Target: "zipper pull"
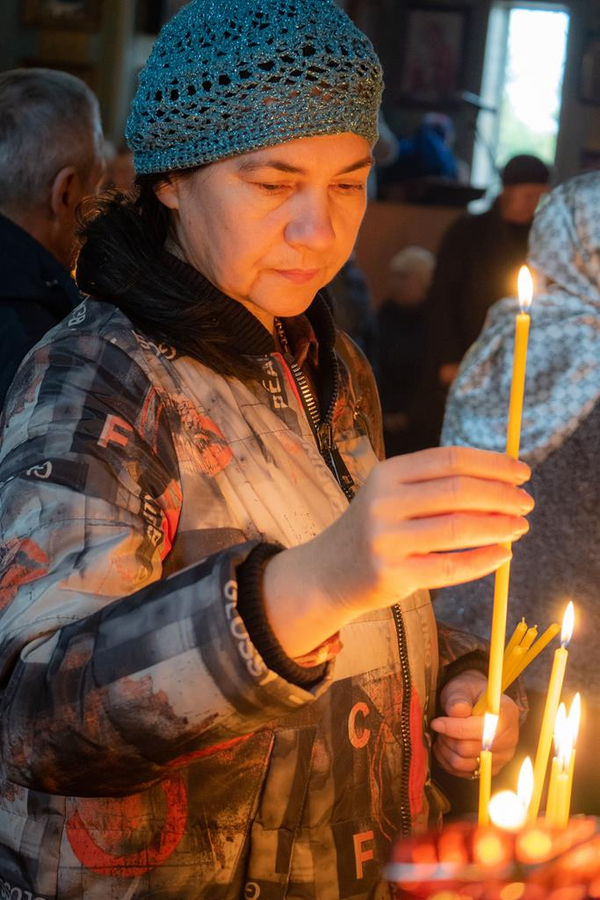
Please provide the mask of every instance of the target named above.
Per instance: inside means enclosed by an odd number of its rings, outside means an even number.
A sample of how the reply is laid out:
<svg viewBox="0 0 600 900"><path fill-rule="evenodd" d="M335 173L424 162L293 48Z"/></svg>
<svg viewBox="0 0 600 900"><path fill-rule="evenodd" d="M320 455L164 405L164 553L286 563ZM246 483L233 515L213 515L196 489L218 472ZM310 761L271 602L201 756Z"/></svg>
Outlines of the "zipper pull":
<svg viewBox="0 0 600 900"><path fill-rule="evenodd" d="M333 442L332 425L327 421L322 421L319 425L317 431L317 438L319 449L322 454L330 453Z"/></svg>
<svg viewBox="0 0 600 900"><path fill-rule="evenodd" d="M319 449L339 483L348 500L352 500L355 493L355 485L352 477L333 439L333 433L331 423L327 421L323 421L319 426L317 432L317 438Z"/></svg>

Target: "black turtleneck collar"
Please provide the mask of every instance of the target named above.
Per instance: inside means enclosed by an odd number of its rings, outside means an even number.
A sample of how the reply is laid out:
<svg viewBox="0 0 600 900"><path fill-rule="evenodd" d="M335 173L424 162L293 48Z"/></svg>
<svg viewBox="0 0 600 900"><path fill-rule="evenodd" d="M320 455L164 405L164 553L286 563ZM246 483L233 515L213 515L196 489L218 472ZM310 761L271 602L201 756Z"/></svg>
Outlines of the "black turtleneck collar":
<svg viewBox="0 0 600 900"><path fill-rule="evenodd" d="M195 268L164 250L162 262L174 278L199 296L199 301L208 304L214 312L214 325L230 337L231 343L236 350L244 355L255 356L267 355L275 351L275 341L268 329L241 303L229 297L212 284L206 277ZM329 306L319 293L306 312L317 339L320 357L324 352L332 353L335 340L335 327ZM289 328L291 339L293 334L293 328ZM285 327L286 318L282 318Z"/></svg>

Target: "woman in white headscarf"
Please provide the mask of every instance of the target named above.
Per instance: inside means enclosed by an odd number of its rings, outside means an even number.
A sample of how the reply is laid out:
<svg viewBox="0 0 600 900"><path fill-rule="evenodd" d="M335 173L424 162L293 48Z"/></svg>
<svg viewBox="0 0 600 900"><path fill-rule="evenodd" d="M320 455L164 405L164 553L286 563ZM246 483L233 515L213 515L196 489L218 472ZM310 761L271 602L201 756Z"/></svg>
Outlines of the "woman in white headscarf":
<svg viewBox="0 0 600 900"><path fill-rule="evenodd" d="M576 626L565 683L567 698L580 689L586 704L600 713L600 674L596 636L600 627L600 301L600 173L591 173L573 179L555 189L536 217L530 237L530 262L535 271L537 291L532 308L520 456L533 467L531 490L536 502L527 537L513 549L508 624L509 634L521 617L543 629L552 621L560 621L568 597L576 603ZM507 298L493 305L480 337L466 355L448 400L442 442L492 449L504 448L514 342L514 317L519 308L517 298ZM442 591L437 601L436 615L478 634L489 636L494 579L488 578L476 583ZM575 810L600 814L600 783L596 773L586 777L585 770L595 773L594 736L600 740L600 716L587 715L578 752L579 783L586 786L585 794L575 797ZM542 700L547 688L551 652L547 652L526 672L525 681L532 699L531 740L535 746Z"/></svg>

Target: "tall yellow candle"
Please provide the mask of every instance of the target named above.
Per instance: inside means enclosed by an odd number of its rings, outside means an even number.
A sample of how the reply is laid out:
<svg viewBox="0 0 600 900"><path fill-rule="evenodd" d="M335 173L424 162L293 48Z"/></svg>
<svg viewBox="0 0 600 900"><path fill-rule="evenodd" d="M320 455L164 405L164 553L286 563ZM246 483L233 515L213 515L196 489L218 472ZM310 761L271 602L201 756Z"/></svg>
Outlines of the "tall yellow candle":
<svg viewBox="0 0 600 900"><path fill-rule="evenodd" d="M496 715L486 713L484 717L484 724L482 742L482 747L479 759L479 797L478 820L479 825L488 825L490 820L489 817L489 806L491 795L492 761L492 754L491 749L499 717Z"/></svg>
<svg viewBox="0 0 600 900"><path fill-rule="evenodd" d="M565 733L567 726L567 717L566 708L564 703L560 703L556 717L554 731L554 739L555 753L551 762L551 769L547 802L546 807L546 820L549 825L554 826L556 820L557 810L556 811L558 779L561 773L560 763L559 759L561 738Z"/></svg>
<svg viewBox="0 0 600 900"><path fill-rule="evenodd" d="M527 311L531 305L533 294L533 283L531 274L527 266L523 266L519 272L518 285L519 299L521 311L516 317L515 324L515 341L508 421L506 451L507 455L517 459L519 452L527 351L530 317Z"/></svg>
<svg viewBox="0 0 600 900"><path fill-rule="evenodd" d="M551 766L551 770L546 808L545 818L548 825L553 826L556 819L556 794L558 779L560 772L558 755L552 757Z"/></svg>
<svg viewBox="0 0 600 900"><path fill-rule="evenodd" d="M526 311L531 304L533 295L533 282L528 268L524 265L519 272L519 298L521 309L515 320L515 341L510 399L509 405L506 450L507 455L518 459L525 379L526 360L530 318ZM510 561L501 566L496 572L493 607L487 698L487 712L499 715L502 687L502 672L506 627L510 565ZM510 543L504 546L510 549Z"/></svg>
<svg viewBox="0 0 600 900"><path fill-rule="evenodd" d="M568 718L568 724L570 732L571 742L571 750L570 757L567 768L567 775L568 777L566 803L567 807L567 819L569 810L570 811L573 782L576 753L575 746L579 731L581 712L581 701L580 694L576 693L571 705Z"/></svg>
<svg viewBox="0 0 600 900"><path fill-rule="evenodd" d="M572 724L564 714L562 718L562 734L559 734L559 742L553 799L550 820L550 824L556 828L565 828L568 822L570 805L569 774L573 757L573 741Z"/></svg>
<svg viewBox="0 0 600 900"><path fill-rule="evenodd" d="M561 635L561 647L555 651L540 733L534 765L534 790L529 812L530 821L535 820L538 814L546 773L551 745L554 726L559 705L561 692L568 655L567 647L572 635L574 620L574 610L573 603L569 602L563 618L563 623Z"/></svg>

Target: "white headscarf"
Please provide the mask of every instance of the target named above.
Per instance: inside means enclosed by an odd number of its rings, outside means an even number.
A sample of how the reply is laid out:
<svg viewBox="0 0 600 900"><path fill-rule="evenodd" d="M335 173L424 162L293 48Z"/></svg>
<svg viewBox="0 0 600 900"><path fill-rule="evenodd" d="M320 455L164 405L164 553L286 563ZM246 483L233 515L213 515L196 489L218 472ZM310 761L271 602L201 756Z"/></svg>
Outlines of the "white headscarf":
<svg viewBox="0 0 600 900"><path fill-rule="evenodd" d="M590 412L600 397L600 171L577 177L556 188L535 217L529 239L529 260L536 273L537 294L532 304L520 457L531 463L539 463L567 439ZM514 319L519 307L516 297L499 301L491 308L480 336L465 356L449 396L441 442L502 451L505 447L514 342Z"/></svg>

